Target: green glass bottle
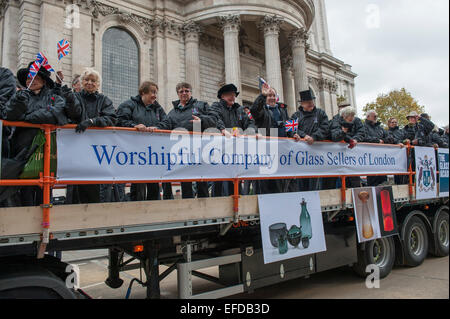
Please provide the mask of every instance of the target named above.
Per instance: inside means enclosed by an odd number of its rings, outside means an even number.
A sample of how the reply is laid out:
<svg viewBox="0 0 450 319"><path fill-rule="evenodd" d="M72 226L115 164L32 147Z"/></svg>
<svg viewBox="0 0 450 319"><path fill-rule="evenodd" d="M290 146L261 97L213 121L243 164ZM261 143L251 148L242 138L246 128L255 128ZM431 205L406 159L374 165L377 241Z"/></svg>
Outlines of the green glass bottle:
<svg viewBox="0 0 450 319"><path fill-rule="evenodd" d="M302 244L305 249L309 246L309 241L312 237L312 228L310 215L307 209L307 204L305 200L306 199L302 199L301 206L302 210L301 208L300 222L302 233Z"/></svg>
<svg viewBox="0 0 450 319"><path fill-rule="evenodd" d="M279 254L281 254L282 255L287 253L288 249L287 241L287 237L284 235L280 234L278 238L278 244Z"/></svg>

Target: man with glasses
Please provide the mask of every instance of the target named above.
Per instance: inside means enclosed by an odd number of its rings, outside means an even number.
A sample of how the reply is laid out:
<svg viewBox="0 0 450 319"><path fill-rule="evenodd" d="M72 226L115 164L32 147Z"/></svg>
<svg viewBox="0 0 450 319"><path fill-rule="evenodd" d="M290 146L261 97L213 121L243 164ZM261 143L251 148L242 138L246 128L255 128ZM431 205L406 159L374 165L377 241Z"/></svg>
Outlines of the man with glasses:
<svg viewBox="0 0 450 319"><path fill-rule="evenodd" d="M202 132L209 128L216 127L216 122L214 116L210 114L208 110L209 108L208 103L200 101L192 97L192 86L188 83L183 82L177 85L176 89L179 99L173 102L173 110L171 110L165 119L158 123L157 128L165 130L185 129L191 132L194 131L194 127L200 128ZM193 198L194 195L191 181L181 183L182 191L182 198ZM197 182L197 193L199 198L204 197L209 197L208 184L205 182ZM153 128L149 128L149 132L155 129Z"/></svg>
<svg viewBox="0 0 450 319"><path fill-rule="evenodd" d="M368 143L385 144L394 144L394 140L390 137L385 129L381 126L381 122L378 120L378 116L375 110L369 110L366 115L366 119L364 124L366 132L366 137L364 142ZM368 176L367 181L369 186L377 186L387 181L387 176Z"/></svg>

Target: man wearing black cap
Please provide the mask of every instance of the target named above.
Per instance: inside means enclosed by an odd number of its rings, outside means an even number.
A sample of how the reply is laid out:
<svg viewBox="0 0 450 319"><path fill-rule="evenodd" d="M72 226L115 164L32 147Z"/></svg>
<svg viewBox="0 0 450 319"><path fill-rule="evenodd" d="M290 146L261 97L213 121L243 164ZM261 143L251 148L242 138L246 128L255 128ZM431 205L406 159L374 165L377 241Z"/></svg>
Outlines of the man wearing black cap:
<svg viewBox="0 0 450 319"><path fill-rule="evenodd" d="M217 126L224 136L231 137L233 134L228 130L244 130L246 135L254 135L256 132L256 128L253 121L244 110L244 108L236 102L236 98L239 94L237 87L231 83L223 86L219 89L217 97L218 97L219 101L212 104L210 111L215 118ZM233 184L228 182L215 182L213 194L214 197L220 197L223 195L229 195L233 194ZM228 190L227 194L223 194L223 188L224 184Z"/></svg>
<svg viewBox="0 0 450 319"><path fill-rule="evenodd" d="M302 139L310 145L317 141L321 141L326 140L329 134L329 122L327 114L323 110L316 107L315 102L315 97L312 90L308 90L300 92L300 101L301 105L298 111L292 116L291 120L298 120L298 124L296 132L293 135L296 141L300 141ZM319 179L299 179L299 191L308 191L319 190L320 185L319 183Z"/></svg>

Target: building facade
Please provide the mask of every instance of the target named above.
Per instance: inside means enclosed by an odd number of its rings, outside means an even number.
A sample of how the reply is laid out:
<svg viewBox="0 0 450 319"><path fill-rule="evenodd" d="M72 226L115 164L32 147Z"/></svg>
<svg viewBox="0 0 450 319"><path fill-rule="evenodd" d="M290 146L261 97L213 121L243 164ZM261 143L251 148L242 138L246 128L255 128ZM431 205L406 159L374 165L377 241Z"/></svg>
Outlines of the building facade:
<svg viewBox="0 0 450 319"><path fill-rule="evenodd" d="M355 73L351 71L351 66L334 57L331 51L324 0L131 0L127 1L111 0L0 0L0 64L14 71L25 66L34 59L37 52L44 52L55 69L63 70L65 81L70 82L74 73L80 73L84 67L93 67L102 74L102 91L112 99L116 106L122 101L136 94L139 83L144 80L152 80L159 85L159 102L169 111L172 107L170 102L177 99L175 87L178 82L186 81L192 84L195 96L210 103L215 102L218 88L225 83L234 83L240 90L239 102L250 105L258 94L258 76L264 77L277 91L281 100L289 106L289 114L293 113L298 105L299 91L312 88L317 98L317 105L322 108L331 116L337 112L337 96L344 96L356 107L354 88ZM56 42L65 38L71 43L71 54L57 63Z"/></svg>

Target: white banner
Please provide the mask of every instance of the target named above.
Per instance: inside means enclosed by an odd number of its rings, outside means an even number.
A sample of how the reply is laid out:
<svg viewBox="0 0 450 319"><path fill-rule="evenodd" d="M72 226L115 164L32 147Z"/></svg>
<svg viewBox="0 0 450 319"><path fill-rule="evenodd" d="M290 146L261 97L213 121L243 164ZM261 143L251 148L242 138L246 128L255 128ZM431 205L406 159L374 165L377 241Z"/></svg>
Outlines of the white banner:
<svg viewBox="0 0 450 319"><path fill-rule="evenodd" d="M415 147L416 178L416 199L429 199L437 197L437 189L436 170L437 172L436 163L436 154L434 148L426 147Z"/></svg>
<svg viewBox="0 0 450 319"><path fill-rule="evenodd" d="M346 144L334 143L316 143L312 146L289 139L256 139L252 137L226 138L222 136L178 134L153 134L130 131L117 131L89 130L82 134L78 134L72 129L58 129L57 133L58 179L88 181L93 180L114 181L175 180L198 179L225 179L241 177L245 178L275 176L294 176L370 174L391 174L407 172L407 161L406 150L397 147L378 145L359 145L351 151Z"/></svg>

